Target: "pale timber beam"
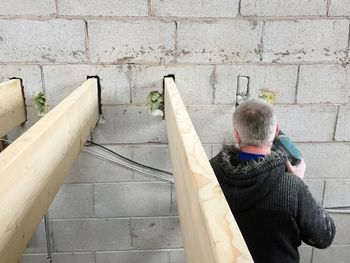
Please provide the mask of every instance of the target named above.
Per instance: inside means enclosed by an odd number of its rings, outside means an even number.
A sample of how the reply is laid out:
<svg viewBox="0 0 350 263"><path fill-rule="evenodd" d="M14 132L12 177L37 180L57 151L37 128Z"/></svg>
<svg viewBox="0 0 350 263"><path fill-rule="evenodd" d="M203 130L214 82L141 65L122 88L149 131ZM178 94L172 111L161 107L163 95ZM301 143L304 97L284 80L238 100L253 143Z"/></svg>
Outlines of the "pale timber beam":
<svg viewBox="0 0 350 263"><path fill-rule="evenodd" d="M20 79L15 79L0 83L0 138L6 135L10 131L14 128L26 121L26 109L22 83Z"/></svg>
<svg viewBox="0 0 350 263"><path fill-rule="evenodd" d="M89 79L41 119L0 154L0 206L1 210L0 217L0 263L17 263L36 228L57 192L69 170L96 124L99 116L98 93L97 79Z"/></svg>
<svg viewBox="0 0 350 263"><path fill-rule="evenodd" d="M194 128L174 82L172 78L165 78L165 117L167 126L168 140L175 182L176 196L180 219L181 229L183 239L186 258L186 262L193 263L216 263L253 262L247 247L216 178L197 134Z"/></svg>

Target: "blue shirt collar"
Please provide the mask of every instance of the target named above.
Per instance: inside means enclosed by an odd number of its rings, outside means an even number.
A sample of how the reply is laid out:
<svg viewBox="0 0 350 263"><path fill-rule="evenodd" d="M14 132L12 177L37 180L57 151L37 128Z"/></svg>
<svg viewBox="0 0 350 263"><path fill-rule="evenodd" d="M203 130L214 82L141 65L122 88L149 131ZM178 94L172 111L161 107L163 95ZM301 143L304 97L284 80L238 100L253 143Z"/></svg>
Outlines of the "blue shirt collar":
<svg viewBox="0 0 350 263"><path fill-rule="evenodd" d="M267 155L259 154L249 153L241 151L240 150L238 157L239 160L244 160L246 161L253 160L264 157Z"/></svg>

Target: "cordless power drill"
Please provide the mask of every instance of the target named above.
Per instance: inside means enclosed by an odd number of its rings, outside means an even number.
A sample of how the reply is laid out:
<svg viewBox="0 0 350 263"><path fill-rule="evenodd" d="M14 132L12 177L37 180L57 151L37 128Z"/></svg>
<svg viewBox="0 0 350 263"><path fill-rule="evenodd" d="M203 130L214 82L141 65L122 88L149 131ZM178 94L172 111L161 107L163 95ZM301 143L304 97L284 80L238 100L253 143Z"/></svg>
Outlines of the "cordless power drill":
<svg viewBox="0 0 350 263"><path fill-rule="evenodd" d="M300 163L302 159L302 155L295 145L287 135L280 130L273 142L272 150L280 150L286 153L288 159L291 163L294 166ZM249 76L240 76L239 74L237 81L236 104L237 107L240 102L247 100L250 96L249 90L250 78ZM258 93L258 98L263 100L273 105L276 101L276 93L268 89L261 89L259 95Z"/></svg>

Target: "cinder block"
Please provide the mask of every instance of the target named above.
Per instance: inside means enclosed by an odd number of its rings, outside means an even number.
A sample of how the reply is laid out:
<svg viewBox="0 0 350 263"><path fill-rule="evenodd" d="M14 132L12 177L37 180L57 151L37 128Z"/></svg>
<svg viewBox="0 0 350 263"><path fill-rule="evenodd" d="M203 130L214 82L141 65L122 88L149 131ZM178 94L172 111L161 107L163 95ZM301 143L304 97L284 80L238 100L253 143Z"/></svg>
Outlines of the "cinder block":
<svg viewBox="0 0 350 263"><path fill-rule="evenodd" d="M80 154L78 158L75 162L70 172L70 175L66 178L65 183L77 183L96 182L101 183L108 182L133 181L133 172L129 169L121 166L108 160L103 159L89 152L84 152L84 149ZM110 149L127 158L132 159L132 151L130 146L112 145L103 145ZM90 146L86 149L88 150L96 152L114 160L119 160L119 158L108 152L97 147L93 146Z"/></svg>
<svg viewBox="0 0 350 263"><path fill-rule="evenodd" d="M242 0L241 5L241 14L244 16L325 16L326 14L327 4L325 0L304 0L300 1L296 4L294 0L287 0L283 1L277 0Z"/></svg>
<svg viewBox="0 0 350 263"><path fill-rule="evenodd" d="M208 159L210 159L210 158L212 154L212 144L202 143L202 145Z"/></svg>
<svg viewBox="0 0 350 263"><path fill-rule="evenodd" d="M309 190L312 194L315 199L321 204L322 204L323 198L324 185L324 181L323 180L319 180L305 179L304 181L307 185L309 188Z"/></svg>
<svg viewBox="0 0 350 263"><path fill-rule="evenodd" d="M299 79L297 103L345 103L349 101L350 91L350 84L347 79L348 79L347 75L350 76L350 69L346 70L347 69L339 65L301 65Z"/></svg>
<svg viewBox="0 0 350 263"><path fill-rule="evenodd" d="M349 144L343 143L333 143L307 143L297 144L297 146L301 152L305 161L306 165L306 169L305 176L306 179L335 179L339 178L348 179L350 175L345 171L349 171L350 167L350 163L348 159L350 155L350 149Z"/></svg>
<svg viewBox="0 0 350 263"><path fill-rule="evenodd" d="M133 103L145 105L146 103L148 93L155 90L162 92L163 82L163 76L170 74L174 74L176 79L176 85L185 104L211 104L213 96L213 86L215 81L214 76L214 66L192 65L183 65L179 66L134 66L132 71L133 87Z"/></svg>
<svg viewBox="0 0 350 263"><path fill-rule="evenodd" d="M328 180L326 181L324 206L326 207L343 206L349 206L350 204L350 181L349 179L346 179L342 180Z"/></svg>
<svg viewBox="0 0 350 263"><path fill-rule="evenodd" d="M222 150L223 146L222 144L213 144L212 147L212 153L210 158L213 158L214 157Z"/></svg>
<svg viewBox="0 0 350 263"><path fill-rule="evenodd" d="M93 217L93 189L92 185L88 184L63 184L60 189L52 203L49 209L49 214L50 218L78 218Z"/></svg>
<svg viewBox="0 0 350 263"><path fill-rule="evenodd" d="M132 216L149 216L168 215L170 211L171 199L171 187L170 183L156 182L146 182L142 183L127 183L105 184L98 184L94 185L95 212L97 217L109 217Z"/></svg>
<svg viewBox="0 0 350 263"><path fill-rule="evenodd" d="M175 36L175 26L174 22L167 22L151 20L138 21L109 21L94 20L88 22L89 37L91 60L95 62L112 62L116 63L137 62L145 62L166 63L174 60Z"/></svg>
<svg viewBox="0 0 350 263"><path fill-rule="evenodd" d="M208 159L210 159L210 158L212 154L212 146L209 144L203 144L202 142L202 145L206 154Z"/></svg>
<svg viewBox="0 0 350 263"><path fill-rule="evenodd" d="M344 59L346 55L348 38L349 22L346 20L297 20L293 21L267 21L265 24L265 28L263 38L263 62L284 62L317 61L336 61L340 59Z"/></svg>
<svg viewBox="0 0 350 263"><path fill-rule="evenodd" d="M163 170L171 172L172 170L168 145L154 145L150 144L152 145L144 145L134 146L132 147L133 153L133 160L152 167Z"/></svg>
<svg viewBox="0 0 350 263"><path fill-rule="evenodd" d="M55 0L41 0L31 1L25 0L27 1L19 0L14 0L10 1L1 1L0 4L0 16L19 16L23 15L46 16L51 16L55 14L56 13Z"/></svg>
<svg viewBox="0 0 350 263"><path fill-rule="evenodd" d="M339 111L337 125L336 127L335 140L340 141L350 141L350 105L343 105L345 106L340 106Z"/></svg>
<svg viewBox="0 0 350 263"><path fill-rule="evenodd" d="M241 20L233 20L217 21L214 20L205 22L185 21L178 22L178 55L177 62L209 63L223 63L242 62L259 61L260 57L260 44L262 28L262 22Z"/></svg>
<svg viewBox="0 0 350 263"><path fill-rule="evenodd" d="M186 263L185 257L185 253L184 250L173 250L171 251L170 252L170 263Z"/></svg>
<svg viewBox="0 0 350 263"><path fill-rule="evenodd" d="M248 65L236 66L220 65L216 67L216 75L217 83L215 93L215 97L214 104L234 104L236 101L236 97L238 81L239 76L249 76L249 92L251 98L256 98L260 92L261 89L269 89L275 91L277 95L277 103L293 103L294 101L297 78L297 66L262 66Z"/></svg>
<svg viewBox="0 0 350 263"><path fill-rule="evenodd" d="M332 105L329 106L325 105L276 105L275 109L282 132L283 130L293 141L300 142L312 142L329 141L333 140L334 130L336 119L337 107Z"/></svg>
<svg viewBox="0 0 350 263"><path fill-rule="evenodd" d="M348 0L339 0L337 1L330 1L329 12L329 16L350 16L350 1Z"/></svg>
<svg viewBox="0 0 350 263"><path fill-rule="evenodd" d="M67 251L82 251L111 250L130 249L131 247L129 219L77 219L73 220L55 220L51 221L51 227L53 232L54 246L54 251L58 252Z"/></svg>
<svg viewBox="0 0 350 263"><path fill-rule="evenodd" d="M57 62L79 62L86 61L85 34L85 25L83 21L79 21L55 19L46 21L22 20L0 20L0 34L2 41L0 52L0 62L48 62L52 63Z"/></svg>
<svg viewBox="0 0 350 263"><path fill-rule="evenodd" d="M97 252L96 255L96 263L116 263L114 262L123 263L168 263L169 261L169 253L166 251L119 251L117 252Z"/></svg>
<svg viewBox="0 0 350 263"><path fill-rule="evenodd" d="M32 237L26 248L24 252L26 254L37 253L46 252L46 239L45 226L44 221L41 221L36 230L32 236Z"/></svg>
<svg viewBox="0 0 350 263"><path fill-rule="evenodd" d="M133 160L142 164L156 168L165 171L172 172L170 157L168 147L167 145L145 145L141 146L133 146ZM162 179L153 177L134 171L134 177L136 181L157 181Z"/></svg>
<svg viewBox="0 0 350 263"><path fill-rule="evenodd" d="M178 215L178 211L177 204L176 193L175 186L173 183L171 186L171 207L170 214L173 215Z"/></svg>
<svg viewBox="0 0 350 263"><path fill-rule="evenodd" d="M313 263L328 263L330 262L345 263L349 262L350 254L350 246L332 246L326 249L314 249Z"/></svg>
<svg viewBox="0 0 350 263"><path fill-rule="evenodd" d="M29 108L27 105L27 120L24 124L17 127L10 131L7 135L9 140L13 140L13 141L19 137L21 135L33 125L41 118L39 117L38 117L36 112L35 111L34 107L29 106Z"/></svg>
<svg viewBox="0 0 350 263"><path fill-rule="evenodd" d="M180 227L178 217L166 217L162 218L158 217L159 218L137 218L131 219L132 243L134 248L141 249L171 248L178 248L182 247L182 242L180 234Z"/></svg>
<svg viewBox="0 0 350 263"><path fill-rule="evenodd" d="M57 0L59 15L87 16L147 16L148 12L147 1L135 1L109 0L95 1L91 0L85 1L82 5L80 0Z"/></svg>
<svg viewBox="0 0 350 263"><path fill-rule="evenodd" d="M95 254L86 252L82 252L80 253L77 252L73 253L54 253L52 254L52 258L53 262L58 263L95 263L94 255ZM46 263L48 262L47 258L47 254L24 254L20 262L21 263Z"/></svg>
<svg viewBox="0 0 350 263"><path fill-rule="evenodd" d="M330 214L333 219L336 226L336 233L335 238L332 244L335 245L350 245L350 215L348 214L344 214L330 213Z"/></svg>
<svg viewBox="0 0 350 263"><path fill-rule="evenodd" d="M233 17L237 15L238 11L239 0L207 0L199 2L195 0L183 0L177 1L165 0L151 0L151 13L156 16L164 16L187 17Z"/></svg>
<svg viewBox="0 0 350 263"><path fill-rule="evenodd" d="M87 79L87 76L99 76L101 87L101 99L102 104L130 104L130 86L128 78L128 71L127 66L103 66L81 65L51 65L42 67L44 70L45 86L48 98L49 105L56 105L77 88Z"/></svg>
<svg viewBox="0 0 350 263"><path fill-rule="evenodd" d="M312 247L310 246L300 246L298 249L300 256L300 263L311 263L312 257Z"/></svg>
<svg viewBox="0 0 350 263"><path fill-rule="evenodd" d="M233 140L233 133L232 120L233 106L212 105L214 106L204 105L202 106L189 106L188 109L189 115L193 123L195 129L202 143L231 143Z"/></svg>
<svg viewBox="0 0 350 263"><path fill-rule="evenodd" d="M104 106L102 109L103 119L96 127L93 133L93 137L96 142L108 144L109 143L136 143L159 142L166 142L166 134L165 121L159 116L152 116L147 113L146 107L122 106Z"/></svg>
<svg viewBox="0 0 350 263"><path fill-rule="evenodd" d="M37 92L42 91L42 84L40 68L37 66L17 66L9 65L11 66L3 65L0 68L0 83L14 77L21 78L23 82L25 97L26 101L26 105L32 105L32 101L31 99L33 94Z"/></svg>

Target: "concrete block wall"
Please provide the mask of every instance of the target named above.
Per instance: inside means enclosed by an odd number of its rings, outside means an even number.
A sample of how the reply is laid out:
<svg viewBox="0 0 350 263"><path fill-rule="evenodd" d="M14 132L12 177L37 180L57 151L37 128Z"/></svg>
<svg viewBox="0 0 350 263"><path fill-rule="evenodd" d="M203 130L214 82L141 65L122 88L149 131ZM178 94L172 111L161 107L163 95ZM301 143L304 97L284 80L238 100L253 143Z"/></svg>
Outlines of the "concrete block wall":
<svg viewBox="0 0 350 263"><path fill-rule="evenodd" d="M166 170L171 170L168 152L165 122L161 118L148 115L144 106L148 92L162 89L162 76L175 73L178 87L209 158L219 151L221 143L232 143L231 116L235 102L238 75L250 76L250 95L256 96L260 88L269 88L278 92L278 103L275 107L283 130L297 143L304 155L307 166L306 180L316 199L326 206L342 206L350 204L349 186L350 128L350 50L350 0L326 0L281 1L235 0L175 0L94 1L40 0L0 1L0 81L14 76L23 78L29 117L28 123L8 135L13 140L39 119L33 113L30 96L40 90L46 92L51 108L58 103L90 75L97 75L101 78L103 118L92 135L94 141L106 145L132 159ZM49 210L52 248L54 263L77 262L99 263L116 262L154 262L179 263L184 261L174 188L170 183L157 180L114 165L107 161L96 159L90 154L82 152ZM346 262L350 255L349 214L333 214L338 230L334 244L329 250L320 250L305 246L301 247L302 262ZM23 256L22 262L45 262L45 236L42 222Z"/></svg>

